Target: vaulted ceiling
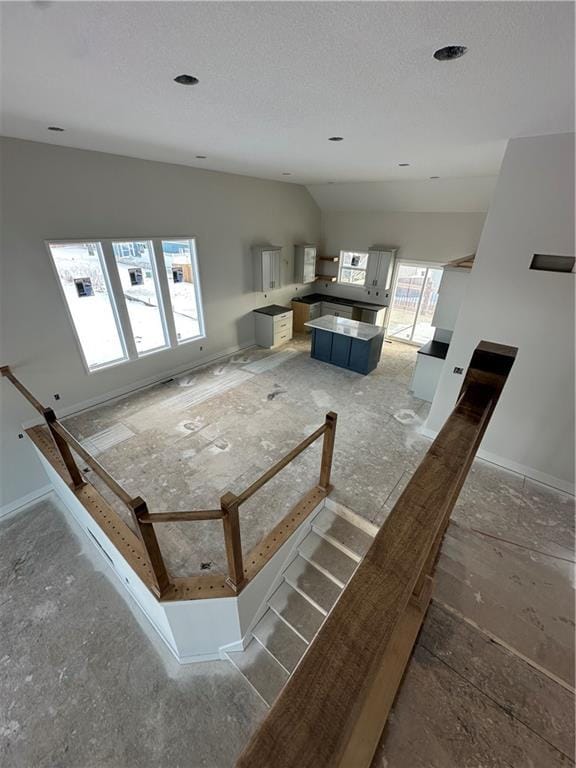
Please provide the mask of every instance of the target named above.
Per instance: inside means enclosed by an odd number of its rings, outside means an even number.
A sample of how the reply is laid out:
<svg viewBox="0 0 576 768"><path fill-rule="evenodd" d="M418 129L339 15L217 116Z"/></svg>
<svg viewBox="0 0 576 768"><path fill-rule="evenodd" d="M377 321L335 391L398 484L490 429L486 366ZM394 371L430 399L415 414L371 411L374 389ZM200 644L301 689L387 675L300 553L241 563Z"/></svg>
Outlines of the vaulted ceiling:
<svg viewBox="0 0 576 768"><path fill-rule="evenodd" d="M574 6L565 2L15 2L2 4L2 133L16 137L298 183L423 181L433 176L462 178L493 177L498 171L506 142L510 137L574 130ZM454 61L435 61L433 51L448 44L467 45L468 54ZM452 185L453 196L466 187L469 195L483 194L489 179ZM184 73L198 77L198 85L179 86L173 78ZM59 133L46 130L53 125L66 129ZM330 142L331 136L342 136L344 141Z"/></svg>

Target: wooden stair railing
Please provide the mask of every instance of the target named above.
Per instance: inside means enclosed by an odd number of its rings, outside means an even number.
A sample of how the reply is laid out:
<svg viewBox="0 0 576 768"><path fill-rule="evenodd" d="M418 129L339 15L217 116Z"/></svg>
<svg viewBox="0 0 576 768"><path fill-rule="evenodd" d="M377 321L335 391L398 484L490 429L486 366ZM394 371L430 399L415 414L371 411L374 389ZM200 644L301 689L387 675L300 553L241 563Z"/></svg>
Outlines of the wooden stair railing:
<svg viewBox="0 0 576 768"><path fill-rule="evenodd" d="M413 475L358 568L268 714L251 739L237 762L237 768L366 768L370 766L431 597L435 565L452 510L511 369L517 349L481 341L474 353L456 406Z"/></svg>
<svg viewBox="0 0 576 768"><path fill-rule="evenodd" d="M326 415L325 423L295 447L238 496L228 492L219 500L221 509L150 513L146 503L141 496L132 497L69 431L58 419L52 409L44 407L16 377L8 366L0 366L0 375L8 379L28 401L45 419L53 440L70 476L72 489L76 491L86 485L86 480L78 467L72 451L82 458L91 469L120 500L128 509L148 558L155 582L151 587L159 598L165 595L174 587L165 563L154 528L155 523L222 520L228 567L227 585L237 594L246 584L246 573L243 563L239 510L240 506L314 442L323 436L323 444L319 482L317 487L323 498L331 491L330 478L334 446L337 415L331 412ZM273 537L277 549L283 542L283 535ZM272 556L274 547L268 546L266 556ZM291 529L286 525L283 529L284 536ZM262 556L260 566L267 560ZM251 575L255 575L258 569L253 569Z"/></svg>

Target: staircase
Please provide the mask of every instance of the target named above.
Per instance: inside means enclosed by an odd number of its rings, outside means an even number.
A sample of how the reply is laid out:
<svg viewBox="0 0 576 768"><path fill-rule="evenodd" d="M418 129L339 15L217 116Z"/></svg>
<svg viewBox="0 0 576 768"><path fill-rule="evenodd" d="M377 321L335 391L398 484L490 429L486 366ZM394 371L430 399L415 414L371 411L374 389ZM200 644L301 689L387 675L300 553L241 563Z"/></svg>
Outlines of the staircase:
<svg viewBox="0 0 576 768"><path fill-rule="evenodd" d="M311 529L299 545L296 554L283 571L280 584L267 601L266 611L251 632L252 638L243 652L228 652L227 656L269 706L280 692L302 657L368 549L378 529L343 506L328 499L311 522Z"/></svg>

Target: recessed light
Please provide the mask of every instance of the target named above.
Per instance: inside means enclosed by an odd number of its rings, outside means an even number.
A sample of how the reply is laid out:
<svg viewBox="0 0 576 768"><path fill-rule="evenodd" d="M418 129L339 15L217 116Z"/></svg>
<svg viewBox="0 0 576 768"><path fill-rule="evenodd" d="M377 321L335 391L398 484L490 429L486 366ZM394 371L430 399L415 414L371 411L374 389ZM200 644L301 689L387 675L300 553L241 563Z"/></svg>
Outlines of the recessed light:
<svg viewBox="0 0 576 768"><path fill-rule="evenodd" d="M408 167L411 165L408 163L398 163L399 167Z"/></svg>
<svg viewBox="0 0 576 768"><path fill-rule="evenodd" d="M432 177L428 177L432 180L438 179L441 177L437 176L430 176Z"/></svg>
<svg viewBox="0 0 576 768"><path fill-rule="evenodd" d="M195 155L196 159L207 159L207 156L201 155Z"/></svg>
<svg viewBox="0 0 576 768"><path fill-rule="evenodd" d="M199 83L199 81L197 77L186 74L182 74L174 78L174 81L179 84L188 86L195 85Z"/></svg>
<svg viewBox="0 0 576 768"><path fill-rule="evenodd" d="M329 141L338 142L343 140L343 137L335 136L329 138Z"/></svg>
<svg viewBox="0 0 576 768"><path fill-rule="evenodd" d="M47 129L54 132L64 132L65 129L61 127L57 126L48 126L48 128Z"/></svg>
<svg viewBox="0 0 576 768"><path fill-rule="evenodd" d="M442 61L446 61L456 59L462 57L468 50L466 46L454 45L450 45L439 49L435 51L433 55L436 60Z"/></svg>

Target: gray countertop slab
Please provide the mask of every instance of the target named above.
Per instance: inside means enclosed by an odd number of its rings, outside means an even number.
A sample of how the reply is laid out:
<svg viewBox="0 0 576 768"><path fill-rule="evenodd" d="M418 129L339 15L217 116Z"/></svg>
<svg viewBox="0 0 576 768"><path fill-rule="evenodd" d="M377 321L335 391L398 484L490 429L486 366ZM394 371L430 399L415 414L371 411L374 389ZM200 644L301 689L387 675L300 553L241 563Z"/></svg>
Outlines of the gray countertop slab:
<svg viewBox="0 0 576 768"><path fill-rule="evenodd" d="M292 298L293 302L312 304L323 302L336 304L340 304L361 309L366 309L375 311L379 311L388 307L388 305L378 304L360 300L348 299L341 297L327 294L313 293L302 296L296 296Z"/></svg>
<svg viewBox="0 0 576 768"><path fill-rule="evenodd" d="M317 329L348 336L364 341L368 341L375 337L384 333L383 327L331 315L326 315L316 319L305 323L306 326Z"/></svg>

